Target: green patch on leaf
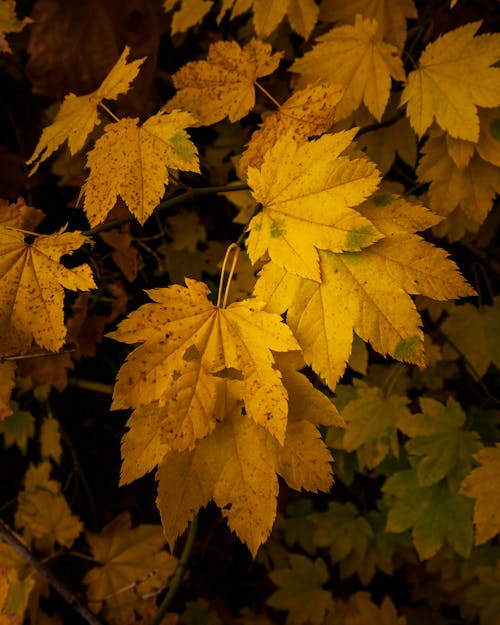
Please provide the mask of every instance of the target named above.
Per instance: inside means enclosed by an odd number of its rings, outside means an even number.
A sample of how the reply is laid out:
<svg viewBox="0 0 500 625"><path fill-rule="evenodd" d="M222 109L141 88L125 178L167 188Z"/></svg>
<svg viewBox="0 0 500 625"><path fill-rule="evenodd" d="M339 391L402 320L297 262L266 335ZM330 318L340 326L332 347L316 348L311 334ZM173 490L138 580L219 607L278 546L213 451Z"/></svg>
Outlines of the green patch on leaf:
<svg viewBox="0 0 500 625"><path fill-rule="evenodd" d="M369 244L373 241L374 235L373 229L369 226L361 226L352 230L347 234L345 246L347 250L352 251L358 251Z"/></svg>
<svg viewBox="0 0 500 625"><path fill-rule="evenodd" d="M270 232L272 238L278 238L282 236L286 231L286 224L285 220L279 219L273 219L271 225Z"/></svg>
<svg viewBox="0 0 500 625"><path fill-rule="evenodd" d="M374 196L373 198L373 202L375 206L381 207L391 204L394 196L392 193L386 192L382 192L384 193L379 193Z"/></svg>
<svg viewBox="0 0 500 625"><path fill-rule="evenodd" d="M413 362L416 358L421 350L422 346L422 341L421 336L415 335L410 337L403 339L399 342L394 351L394 357L399 360L409 362Z"/></svg>
<svg viewBox="0 0 500 625"><path fill-rule="evenodd" d="M496 141L500 141L500 119L492 119L490 123L490 132L493 137Z"/></svg>

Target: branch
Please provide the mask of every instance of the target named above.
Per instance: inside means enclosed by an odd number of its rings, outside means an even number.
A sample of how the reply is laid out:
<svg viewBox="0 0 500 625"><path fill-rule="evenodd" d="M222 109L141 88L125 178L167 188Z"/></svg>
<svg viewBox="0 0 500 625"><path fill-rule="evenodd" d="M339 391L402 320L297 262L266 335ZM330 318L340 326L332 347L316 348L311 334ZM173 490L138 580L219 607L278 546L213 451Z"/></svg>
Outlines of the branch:
<svg viewBox="0 0 500 625"><path fill-rule="evenodd" d="M188 531L186 540L177 569L176 570L168 591L151 622L150 625L159 625L168 611L171 605L179 587L182 582L191 554L197 531L198 518L196 515L191 522Z"/></svg>
<svg viewBox="0 0 500 625"><path fill-rule="evenodd" d="M79 614L86 620L89 625L103 625L101 621L84 605L83 605L71 590L66 586L42 563L25 547L11 531L7 525L0 519L0 535L6 543L13 547L22 558L39 573L44 577L50 586Z"/></svg>

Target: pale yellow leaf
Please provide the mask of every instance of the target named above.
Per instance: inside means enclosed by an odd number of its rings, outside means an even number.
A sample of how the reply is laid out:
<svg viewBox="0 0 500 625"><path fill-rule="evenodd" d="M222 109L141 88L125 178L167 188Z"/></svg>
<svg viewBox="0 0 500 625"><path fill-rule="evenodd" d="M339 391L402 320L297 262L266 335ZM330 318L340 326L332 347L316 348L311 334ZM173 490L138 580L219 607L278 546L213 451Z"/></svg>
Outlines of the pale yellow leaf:
<svg viewBox="0 0 500 625"><path fill-rule="evenodd" d="M52 124L44 129L34 152L26 163L33 164L32 173L36 171L40 163L44 161L60 147L67 140L70 153L73 155L83 147L88 136L96 126L101 122L98 108L103 99L114 99L129 90L131 82L135 79L145 58L135 60L128 63L126 62L131 49L126 45L120 57L98 89L90 94L79 96L71 93L66 96Z"/></svg>
<svg viewBox="0 0 500 625"><path fill-rule="evenodd" d="M108 124L103 135L88 154L87 161L90 173L83 189L85 195L83 207L92 226L103 221L120 196L139 222L143 224L159 203L165 192L165 186L169 181L168 168L199 172L197 150L185 130L186 126L192 125L193 119L189 113L174 110L171 114L159 113L147 119L141 126L137 126L138 119L125 118L116 123Z"/></svg>
<svg viewBox="0 0 500 625"><path fill-rule="evenodd" d="M290 69L301 75L298 85L302 86L315 81L325 81L346 86L346 91L337 108L337 119L342 119L357 109L363 102L376 119L380 121L387 105L391 88L391 77L400 81L405 80L405 74L399 51L392 45L383 41L377 36L378 25L376 20L364 19L357 14L354 25L337 26L318 38L315 46L300 59L296 59ZM343 59L338 63L332 63L332 58Z"/></svg>
<svg viewBox="0 0 500 625"><path fill-rule="evenodd" d="M272 54L271 46L254 38L242 48L234 41L221 41L211 44L206 60L189 62L173 75L174 86L179 90L164 108L169 111L183 109L193 114L199 125L210 125L228 116L230 121L234 122L242 118L253 108L255 100L255 81L260 77L272 73L278 66L282 53Z"/></svg>
<svg viewBox="0 0 500 625"><path fill-rule="evenodd" d="M363 158L352 159L340 155L352 139L355 129L325 136L299 147L290 135L283 136L266 155L260 171L251 167L248 172L248 181L255 199L263 206L262 211L253 218L249 226L250 233L247 243L250 259L255 262L267 253L274 262L289 271L314 280L320 280L318 256L318 249L327 249L337 252L344 250L358 250L376 241L381 236L370 222L352 208L361 203L378 185L379 175L372 163Z"/></svg>
<svg viewBox="0 0 500 625"><path fill-rule="evenodd" d="M27 351L34 339L43 348L56 351L63 346L66 335L63 306L64 300L64 288L75 290L87 290L95 287L90 266L84 265L68 269L59 262L63 255L72 253L90 240L78 232L59 232L55 234L36 236L32 243L25 243L23 232L12 229L0 227L0 332L3 354Z"/></svg>
<svg viewBox="0 0 500 625"><path fill-rule="evenodd" d="M401 97L402 104L407 104L407 114L414 129L419 137L428 130L434 118L440 127L453 137L476 142L479 138L479 122L477 106L491 108L500 105L500 68L493 67L500 59L500 34L484 34L475 36L482 22L472 22L446 33L428 45L420 56L418 69L409 73L408 80Z"/></svg>

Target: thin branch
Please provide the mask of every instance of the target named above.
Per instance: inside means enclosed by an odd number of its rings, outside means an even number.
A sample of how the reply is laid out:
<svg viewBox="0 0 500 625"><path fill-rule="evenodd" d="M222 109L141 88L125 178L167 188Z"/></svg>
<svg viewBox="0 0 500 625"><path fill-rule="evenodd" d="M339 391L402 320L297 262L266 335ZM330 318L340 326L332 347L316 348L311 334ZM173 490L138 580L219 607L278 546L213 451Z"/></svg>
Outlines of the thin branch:
<svg viewBox="0 0 500 625"><path fill-rule="evenodd" d="M112 395L113 391L113 386L109 384L101 383L96 381L77 378L70 376L68 378L68 383L73 386L87 390L104 394Z"/></svg>
<svg viewBox="0 0 500 625"><path fill-rule="evenodd" d="M226 192L245 190L249 188L247 184L243 183L239 184L233 184L209 187L191 188L181 194L161 202L155 209L155 211L166 209L174 206L197 196L209 195ZM111 229L134 220L134 216L131 214L99 225L81 233L85 236L91 236Z"/></svg>
<svg viewBox="0 0 500 625"><path fill-rule="evenodd" d="M187 568L196 536L198 522L198 518L196 515L191 522L188 531L185 544L182 552L181 557L168 591L159 607L157 612L149 625L159 625L170 608L171 605L183 580L185 572Z"/></svg>
<svg viewBox="0 0 500 625"><path fill-rule="evenodd" d="M89 625L103 625L101 621L84 605L82 604L73 592L50 571L43 563L38 560L24 544L20 542L7 525L0 519L0 534L4 541L14 548L17 553L31 566L46 579L48 583L76 612L86 620Z"/></svg>

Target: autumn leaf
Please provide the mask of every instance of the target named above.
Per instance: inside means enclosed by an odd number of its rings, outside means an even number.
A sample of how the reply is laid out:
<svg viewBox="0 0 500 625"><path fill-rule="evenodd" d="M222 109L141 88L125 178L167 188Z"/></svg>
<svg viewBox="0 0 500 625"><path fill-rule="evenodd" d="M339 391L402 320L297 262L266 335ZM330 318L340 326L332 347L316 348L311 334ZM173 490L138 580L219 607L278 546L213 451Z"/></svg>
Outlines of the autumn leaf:
<svg viewBox="0 0 500 625"><path fill-rule="evenodd" d="M167 541L172 545L200 507L205 506L212 498L221 509L231 528L247 545L254 557L258 548L269 536L276 514L276 499L278 491L277 472L281 475L291 487L316 491L329 489L332 482L330 462L331 458L316 429L307 421L293 419L288 424L283 446L279 444L276 438L237 409L225 418L210 435L199 441L194 450L181 452L174 451L167 454L158 470L158 504Z"/></svg>
<svg viewBox="0 0 500 625"><path fill-rule="evenodd" d="M336 106L344 92L344 87L323 83L310 85L298 91L282 104L277 111L267 116L261 127L253 133L250 141L242 155L238 165L239 171L246 172L249 166L259 168L261 167L266 153L282 137L288 133L298 146L306 143L309 137L318 136L329 130L334 123Z"/></svg>
<svg viewBox="0 0 500 625"><path fill-rule="evenodd" d="M475 456L480 465L474 469L463 481L459 492L463 495L475 499L474 506L475 544L479 545L496 536L500 531L500 514L499 495L497 486L500 473L500 443L493 447L486 447L478 451Z"/></svg>
<svg viewBox="0 0 500 625"><path fill-rule="evenodd" d="M252 299L234 303L224 309L213 305L208 299L208 288L202 283L186 279L186 287L174 285L165 289L149 290L148 294L155 303L145 305L125 319L116 331L108 335L123 342L144 343L132 352L118 374L112 408L134 407L157 400L166 408L166 426L172 433L169 443L175 449L181 450L192 447L197 439L207 435L225 415L217 409L220 397L217 388L226 381L229 386L237 386L248 415L283 442L288 412L287 394L278 371L273 368L274 361L270 350L285 351L297 349L297 345L290 331L279 316L262 311L264 303Z"/></svg>
<svg viewBox="0 0 500 625"><path fill-rule="evenodd" d="M468 218L479 224L483 223L492 207L495 196L500 192L500 172L498 167L482 160L476 153L469 159L466 166L459 167L449 152L449 144L444 135L429 137L422 148L423 155L416 169L419 181L424 182L430 182L429 193L429 206L440 215L446 216L459 207Z"/></svg>
<svg viewBox="0 0 500 625"><path fill-rule="evenodd" d="M304 277L319 281L320 273L318 248L339 252L346 250L357 251L379 239L381 235L371 223L353 208L359 204L376 189L380 177L372 163L364 158L352 159L340 154L347 148L355 133L355 129L326 136L299 146L289 134L279 139L272 149L267 152L260 170L248 168L248 181L253 196L264 208L252 219L248 227L250 232L247 242L248 253L253 264L266 254L280 267Z"/></svg>
<svg viewBox="0 0 500 625"><path fill-rule="evenodd" d="M175 11L172 16L171 34L183 33L193 26L201 22L213 6L213 3L209 0L181 0L180 5ZM170 12L177 6L179 0L164 0L163 5L165 12Z"/></svg>
<svg viewBox="0 0 500 625"><path fill-rule="evenodd" d="M346 92L337 107L337 118L341 120L357 109L363 102L374 117L380 122L389 99L392 78L399 81L405 81L405 74L399 51L392 45L381 40L376 19L365 19L360 15L356 15L354 25L337 26L318 38L314 47L301 58L295 60L290 70L301 75L298 85L302 87L316 81L326 81L346 86ZM343 59L338 63L332 63L332 58Z"/></svg>
<svg viewBox="0 0 500 625"><path fill-rule="evenodd" d="M349 597L347 613L344 621L344 625L364 625L368 623L372 625L406 625L407 621L404 616L398 617L397 611L390 597L386 596L379 607L371 601L369 593L363 592L359 592Z"/></svg>
<svg viewBox="0 0 500 625"><path fill-rule="evenodd" d="M27 448L28 440L33 437L35 433L34 418L30 412L20 409L18 402L12 401L10 405L10 415L6 415L4 419L0 422L0 432L3 436L5 448L16 445L23 454L26 454Z"/></svg>
<svg viewBox="0 0 500 625"><path fill-rule="evenodd" d="M285 569L276 569L270 573L270 578L278 588L266 601L267 605L277 609L288 611L286 623L290 625L302 625L309 622L315 625L320 625L323 621L325 614L333 605L332 596L330 592L321 588L329 579L328 569L321 557L313 561L304 555L296 554L289 554L290 567Z"/></svg>
<svg viewBox="0 0 500 625"><path fill-rule="evenodd" d="M165 186L169 181L168 168L199 172L198 156L196 148L185 131L186 127L193 124L193 118L189 113L174 110L170 115L162 112L148 118L142 125L138 127L138 119L126 118L114 123L107 125L103 135L88 154L87 163L91 171L83 188L84 196L83 207L92 226L103 221L120 196L134 216L143 224L159 203L165 192Z"/></svg>
<svg viewBox="0 0 500 625"><path fill-rule="evenodd" d="M421 559L427 559L436 554L446 540L458 554L465 558L469 556L473 543L472 514L472 502L462 495L451 489L447 481L442 481L432 486L420 486L416 469L410 469L395 473L388 478L383 487L383 491L392 498L388 515L386 530L392 532L401 532L411 529L415 549Z"/></svg>
<svg viewBox="0 0 500 625"><path fill-rule="evenodd" d="M166 110L182 109L193 114L199 125L210 125L228 116L231 122L241 119L253 108L255 99L255 81L260 77L272 73L278 66L281 53L272 54L270 45L254 39L241 48L237 42L221 41L211 44L206 60L189 62L171 77L178 92L166 105Z"/></svg>
<svg viewBox="0 0 500 625"><path fill-rule="evenodd" d="M470 367L472 375L483 377L492 363L500 370L500 308L498 298L496 298L492 306L484 305L478 308L468 303L453 308L449 315L443 322L441 326L442 331L450 341L450 345L445 345L446 351L454 355L458 354L467 358L466 365Z"/></svg>
<svg viewBox="0 0 500 625"><path fill-rule="evenodd" d="M106 615L114 622L125 622L134 616L134 610L140 611L145 600L142 596L140 583L148 581L150 591L159 590L173 574L177 566L177 559L163 550L165 542L160 525L142 524L132 528L129 513L122 513L104 527L99 534L87 532L87 538L93 558L97 564L85 575L84 582L87 586L87 598L97 607L104 602Z"/></svg>
<svg viewBox="0 0 500 625"><path fill-rule="evenodd" d="M134 60L127 64L130 48L126 46L118 60L97 90L88 95L78 96L71 93L66 96L53 122L43 130L42 134L33 154L26 163L33 164L31 175L36 171L40 163L46 160L67 140L69 151L73 155L82 149L88 136L101 121L98 108L104 99L114 100L120 95L127 92L131 83L135 78L145 58Z"/></svg>
<svg viewBox="0 0 500 625"><path fill-rule="evenodd" d="M20 32L25 26L33 21L33 20L28 17L23 18L23 20L18 20L16 13L16 4L15 0L0 0L0 52L12 52L12 51L5 37L6 34Z"/></svg>
<svg viewBox="0 0 500 625"><path fill-rule="evenodd" d="M267 302L267 310L280 314L288 310L287 321L303 350L305 359L332 389L344 371L351 350L353 330L365 341L369 341L375 350L407 362L423 365L423 337L420 318L409 295L420 293L436 299L447 299L475 293L458 272L443 250L436 248L412 232L436 224L436 217L423 207L389 194L382 193L358 210L385 237L357 253L347 252L336 254L324 251L319 252L321 283L292 274L274 263L267 263L261 273L254 292L257 297Z"/></svg>
<svg viewBox="0 0 500 625"><path fill-rule="evenodd" d="M418 483L422 486L431 486L446 478L452 487L457 487L464 477L470 471L472 464L472 456L482 446L477 432L464 431L462 427L465 422L466 416L458 403L451 398L447 402L446 406L431 398L419 397L422 413L404 415L398 426L402 432L411 437L405 446L409 454L421 457L417 470Z"/></svg>
<svg viewBox="0 0 500 625"><path fill-rule="evenodd" d="M407 104L407 114L414 129L419 137L425 133L435 119L438 125L453 137L477 142L479 138L479 129L478 106L491 108L500 105L500 68L493 67L500 59L500 35L490 33L474 36L481 25L479 21L466 24L441 36L426 47L420 57L418 68L409 73L407 83L402 93L401 104Z"/></svg>
<svg viewBox="0 0 500 625"><path fill-rule="evenodd" d="M304 38L307 39L315 26L319 10L314 0L249 0L233 0L233 5L231 13L231 19L235 18L252 8L253 16L253 23L256 34L261 38L265 38L272 34L280 24L286 16L292 29Z"/></svg>
<svg viewBox="0 0 500 625"><path fill-rule="evenodd" d="M12 407L10 405L10 398L15 385L15 364L12 362L0 362L0 429L2 426L1 421L13 413Z"/></svg>
<svg viewBox="0 0 500 625"><path fill-rule="evenodd" d="M62 453L60 429L58 420L51 416L49 416L43 421L40 432L40 449L42 458L51 458L57 465L60 462Z"/></svg>
<svg viewBox="0 0 500 625"><path fill-rule="evenodd" d="M366 468L371 469L377 466L389 455L399 458L399 450L398 431L401 421L410 417L410 413L407 407L408 398L394 395L385 398L380 387L358 386L357 398L347 404L341 413L347 424L342 441L342 448L349 452L356 451L360 469Z"/></svg>
<svg viewBox="0 0 500 625"><path fill-rule="evenodd" d="M25 233L9 228L0 227L0 283L2 287L0 293L0 332L3 354L23 352L30 347L33 339L43 348L56 351L63 346L66 335L63 307L64 297L63 287L72 290L87 290L95 287L90 267L84 264L70 269L60 263L61 257L74 251L90 240L78 232L66 232L62 230L52 235L37 235L32 243L25 243Z"/></svg>

